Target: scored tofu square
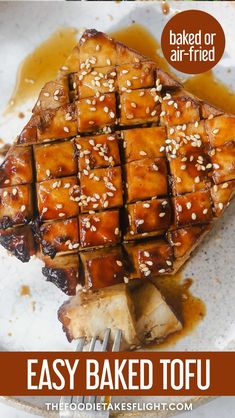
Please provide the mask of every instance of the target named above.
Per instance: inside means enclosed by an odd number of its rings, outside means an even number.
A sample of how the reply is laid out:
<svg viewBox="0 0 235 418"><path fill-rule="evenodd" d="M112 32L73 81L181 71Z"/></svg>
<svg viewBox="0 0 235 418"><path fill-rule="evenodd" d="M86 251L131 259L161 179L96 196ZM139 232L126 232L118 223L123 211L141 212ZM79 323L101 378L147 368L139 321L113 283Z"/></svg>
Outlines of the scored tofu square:
<svg viewBox="0 0 235 418"><path fill-rule="evenodd" d="M185 195L174 197L172 200L174 209L175 219L175 223L177 227L180 227L186 225L203 223L210 222L213 217L210 193L209 191L197 191L197 192L185 194Z"/></svg>
<svg viewBox="0 0 235 418"><path fill-rule="evenodd" d="M77 286L79 282L79 258L77 254L67 254L65 255L59 255L52 259L47 256L43 257L44 263L45 261L45 266L42 270L43 275L47 278L47 281L54 283L58 287L65 293L68 295L75 295Z"/></svg>
<svg viewBox="0 0 235 418"><path fill-rule="evenodd" d="M125 161L128 162L143 159L143 157L153 158L160 157L164 157L165 153L165 148L166 132L165 127L151 127L147 128L140 128L130 129L122 132L123 138L123 145L125 153Z"/></svg>
<svg viewBox="0 0 235 418"><path fill-rule="evenodd" d="M116 46L114 40L110 38L106 35L102 33L95 30L89 31L89 35L85 34L80 40L79 44L80 66L83 70L83 64L85 64L85 69L90 66L95 67L93 68L100 67L113 66L117 64L117 57Z"/></svg>
<svg viewBox="0 0 235 418"><path fill-rule="evenodd" d="M113 167L111 168L103 168L91 170L88 174L81 173L80 179L81 189L81 200L80 205L83 212L90 210L96 210L122 206L123 202L122 189L121 167Z"/></svg>
<svg viewBox="0 0 235 418"><path fill-rule="evenodd" d="M168 239L169 243L173 246L175 258L177 259L185 257L188 258L190 254L198 243L198 241L204 236L204 232L209 228L207 226L195 225L190 227L182 228L168 232Z"/></svg>
<svg viewBox="0 0 235 418"><path fill-rule="evenodd" d="M162 158L157 158L153 159L148 158L137 161L134 161L126 164L125 166L127 182L127 199L129 203L135 200L146 199L156 196L167 195L168 190L167 177L167 171L166 160Z"/></svg>
<svg viewBox="0 0 235 418"><path fill-rule="evenodd" d="M58 312L58 318L62 323L68 339L70 341L84 336L89 341L95 334L101 341L104 337L105 329L110 328L110 344L114 341L116 330L121 329L122 333L121 346L121 351L139 344L139 340L136 334L135 323L135 316L133 303L128 288L123 284L113 286L95 291L90 290L86 292L79 291L76 296L63 304Z"/></svg>
<svg viewBox="0 0 235 418"><path fill-rule="evenodd" d="M214 185L211 189L211 194L214 205L214 208L216 216L220 216L224 209L228 206L232 199L235 194L235 180L231 180L233 181L226 182L218 185Z"/></svg>
<svg viewBox="0 0 235 418"><path fill-rule="evenodd" d="M99 68L94 68L89 71L81 69L77 74L75 83L78 88L77 90L79 95L79 99L88 98L86 97L94 96L98 92L102 94L116 91L117 85L117 73L115 67L101 67Z"/></svg>
<svg viewBox="0 0 235 418"><path fill-rule="evenodd" d="M17 258L22 262L28 262L31 256L35 255L36 251L35 241L33 236L32 229L29 225L24 225L22 226L14 226L13 228L9 228L0 231L0 243L3 247Z"/></svg>
<svg viewBox="0 0 235 418"><path fill-rule="evenodd" d="M201 153L207 151L208 145L208 139L206 134L205 125L204 121L197 122L193 123L185 124L172 127L168 127L167 131L168 145L168 149L167 153L171 155L173 150L176 150L176 155L194 155L195 151L197 151Z"/></svg>
<svg viewBox="0 0 235 418"><path fill-rule="evenodd" d="M148 342L163 338L172 333L182 329L182 324L170 308L157 288L152 282L146 282L132 292L132 295L135 308L136 318L136 327L139 338L143 341Z"/></svg>
<svg viewBox="0 0 235 418"><path fill-rule="evenodd" d="M0 187L13 186L13 185L30 183L33 181L32 164L32 151L31 147L21 146L12 146L6 156L4 161L0 167Z"/></svg>
<svg viewBox="0 0 235 418"><path fill-rule="evenodd" d="M226 143L231 141L235 141L235 118L234 116L222 115L206 121L206 127L210 142L211 146L214 147L218 147L222 146Z"/></svg>
<svg viewBox="0 0 235 418"><path fill-rule="evenodd" d="M73 218L62 221L48 222L44 224L40 227L40 240L43 254L53 257L58 253L77 250L79 246L78 222L77 218Z"/></svg>
<svg viewBox="0 0 235 418"><path fill-rule="evenodd" d="M82 99L77 102L78 124L78 128L79 132L89 132L102 129L102 128L107 127L114 126L116 122L116 99L114 93L108 93L103 95L98 98L94 97Z"/></svg>
<svg viewBox="0 0 235 418"><path fill-rule="evenodd" d="M38 209L41 220L49 220L67 218L77 216L79 211L79 207L77 201L78 196L79 192L79 188L77 185L77 179L74 175L74 177L68 177L59 179L55 179L47 180L43 182L37 184L37 193Z"/></svg>
<svg viewBox="0 0 235 418"><path fill-rule="evenodd" d="M134 203L127 206L129 222L129 230L131 235L142 234L157 231L161 232L168 229L170 225L171 221L171 210L170 203L168 199L154 199Z"/></svg>
<svg viewBox="0 0 235 418"><path fill-rule="evenodd" d="M170 166L170 170L172 177L172 187L174 195L198 191L196 190L206 189L209 183L209 179L207 175L208 170L206 170L206 166L211 167L207 156L202 154L199 152L198 154L194 153L194 155L187 155L184 157L170 158L169 161Z"/></svg>
<svg viewBox="0 0 235 418"><path fill-rule="evenodd" d="M0 189L0 229L5 229L14 225L21 224L25 223L31 220L33 215L32 190L30 185L16 185L16 186Z"/></svg>
<svg viewBox="0 0 235 418"><path fill-rule="evenodd" d="M212 157L211 155L211 160L213 164L213 179L216 184L219 184L231 180L235 179L235 140L219 148L215 148Z"/></svg>
<svg viewBox="0 0 235 418"><path fill-rule="evenodd" d="M137 63L123 65L119 66L117 70L118 76L118 87L121 92L125 91L128 89L138 89L145 88L154 87L155 83L155 76L154 65L149 62L135 62Z"/></svg>
<svg viewBox="0 0 235 418"><path fill-rule="evenodd" d="M77 125L77 121L76 110L74 104L68 104L57 109L51 110L46 110L41 113L41 121L38 130L37 129L38 142L53 140L72 137L76 135L78 130Z"/></svg>
<svg viewBox="0 0 235 418"><path fill-rule="evenodd" d="M36 145L34 148L35 164L37 177L37 181L41 181L45 180L49 178L58 177L62 177L72 175L77 173L77 160L75 150L75 146L73 141L62 141L64 142L41 145Z"/></svg>
<svg viewBox="0 0 235 418"><path fill-rule="evenodd" d="M120 158L118 140L116 134L108 134L106 135L101 135L78 138L76 139L76 143L78 155L79 167L79 171L88 170L96 168L114 166L120 164Z"/></svg>
<svg viewBox="0 0 235 418"><path fill-rule="evenodd" d="M69 96L68 77L59 77L61 78L56 80L50 81L44 85L40 93L37 101L35 106L33 110L35 113L50 109L55 109L69 103Z"/></svg>
<svg viewBox="0 0 235 418"><path fill-rule="evenodd" d="M173 261L173 251L171 246L165 241L159 239L147 242L140 243L135 245L131 245L126 247L128 252L132 258L133 263L136 276L143 278L169 273L172 271Z"/></svg>
<svg viewBox="0 0 235 418"><path fill-rule="evenodd" d="M123 282L129 273L128 266L122 250L121 246L117 246L115 247L105 248L99 249L95 251L89 251L81 252L81 262L82 260L85 276L85 285L90 288L91 287L96 289L101 288Z"/></svg>
<svg viewBox="0 0 235 418"><path fill-rule="evenodd" d="M107 211L91 214L80 215L79 220L80 240L82 248L96 246L116 244L120 241L119 210L110 210L112 211Z"/></svg>
<svg viewBox="0 0 235 418"><path fill-rule="evenodd" d="M169 99L162 101L161 114L161 123L164 125L180 125L190 123L194 123L200 120L200 109L199 104L189 97L172 97Z"/></svg>
<svg viewBox="0 0 235 418"><path fill-rule="evenodd" d="M120 124L125 125L140 124L148 122L158 122L161 109L158 100L158 96L155 91L151 91L151 89L141 89L139 90L129 90L121 94L120 95L121 115L120 120Z"/></svg>

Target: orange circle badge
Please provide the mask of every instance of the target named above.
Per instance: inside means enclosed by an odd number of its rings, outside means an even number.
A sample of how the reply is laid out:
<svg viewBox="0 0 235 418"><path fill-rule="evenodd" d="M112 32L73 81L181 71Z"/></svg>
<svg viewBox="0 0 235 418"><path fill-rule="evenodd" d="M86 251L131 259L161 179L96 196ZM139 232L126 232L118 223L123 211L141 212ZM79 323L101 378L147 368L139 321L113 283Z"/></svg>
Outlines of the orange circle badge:
<svg viewBox="0 0 235 418"><path fill-rule="evenodd" d="M168 62L176 69L182 72L190 74L198 74L212 69L222 57L225 47L225 37L223 29L217 20L212 16L204 11L196 10L188 10L177 14L171 18L164 28L161 39L161 45L163 53Z"/></svg>

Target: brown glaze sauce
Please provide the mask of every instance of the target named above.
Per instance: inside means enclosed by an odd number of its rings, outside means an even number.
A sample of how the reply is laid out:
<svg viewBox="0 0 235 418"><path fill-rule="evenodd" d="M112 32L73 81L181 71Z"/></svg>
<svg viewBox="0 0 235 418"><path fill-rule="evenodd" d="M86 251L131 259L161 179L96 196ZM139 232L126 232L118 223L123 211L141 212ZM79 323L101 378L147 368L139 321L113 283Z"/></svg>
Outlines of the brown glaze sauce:
<svg viewBox="0 0 235 418"><path fill-rule="evenodd" d="M16 86L7 110L11 111L24 102L29 98L36 97L40 89L45 82L56 76L57 71L71 51L77 40L76 37L77 31L72 28L62 28L53 34L24 59L20 66L17 76ZM155 279L155 282L163 294L167 301L173 308L184 324L183 330L170 336L165 341L153 346L161 349L173 344L193 330L205 315L206 311L204 303L199 299L193 296L190 291L190 287L192 283L192 279L183 279L182 272L173 276L167 276ZM186 89L200 98L208 101L226 111L235 113L235 94L230 91L228 87L216 79L212 71L188 78L185 83ZM167 62L162 56L161 52L160 45L148 31L142 26L136 23L118 31L112 32L111 35L122 42L158 63L161 68L174 75ZM28 286L21 286L21 295L30 295L30 290ZM168 13L168 5L166 1L162 1L162 10L164 14Z"/></svg>
<svg viewBox="0 0 235 418"><path fill-rule="evenodd" d="M164 15L165 15L169 14L170 9L169 2L168 4L167 0L162 0L161 4L161 8Z"/></svg>
<svg viewBox="0 0 235 418"><path fill-rule="evenodd" d="M31 296L30 287L27 285L22 285L20 289L20 296Z"/></svg>

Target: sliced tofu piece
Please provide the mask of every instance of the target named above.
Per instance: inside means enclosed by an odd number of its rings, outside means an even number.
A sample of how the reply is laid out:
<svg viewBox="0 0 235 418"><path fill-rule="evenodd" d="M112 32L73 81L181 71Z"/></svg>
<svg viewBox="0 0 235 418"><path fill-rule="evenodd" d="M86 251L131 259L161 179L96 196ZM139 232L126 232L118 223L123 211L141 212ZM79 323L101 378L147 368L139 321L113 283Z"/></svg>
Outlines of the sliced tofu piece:
<svg viewBox="0 0 235 418"><path fill-rule="evenodd" d="M182 330L182 325L181 323L172 310L167 304L156 286L150 282L146 282L143 286L135 288L132 294L136 316L136 327L138 336L142 342L150 342L164 338L170 334Z"/></svg>
<svg viewBox="0 0 235 418"><path fill-rule="evenodd" d="M82 337L84 337L89 341L93 336L97 336L102 340L104 336L105 328L111 328L111 341L113 341L115 336L115 332L118 328L122 330L122 342L121 349L124 350L130 348L134 345L139 345L139 340L136 333L135 324L134 308L129 291L125 284L116 284L118 285L108 287L104 289L83 291L79 291L76 296L64 303L58 311L58 317L62 324L65 332L69 341Z"/></svg>

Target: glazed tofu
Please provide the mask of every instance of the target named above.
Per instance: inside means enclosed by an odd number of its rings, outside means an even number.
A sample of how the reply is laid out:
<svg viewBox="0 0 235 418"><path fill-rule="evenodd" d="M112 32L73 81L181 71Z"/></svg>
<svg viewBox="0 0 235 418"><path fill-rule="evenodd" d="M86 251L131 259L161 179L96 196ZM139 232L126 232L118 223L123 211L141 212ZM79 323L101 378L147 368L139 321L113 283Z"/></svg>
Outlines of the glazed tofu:
<svg viewBox="0 0 235 418"><path fill-rule="evenodd" d="M131 162L125 165L127 184L127 201L130 202L137 200L147 199L156 196L162 196L167 195L168 191L167 174L167 170L166 163L165 159L161 158L149 159L151 158L146 158L141 160Z"/></svg>
<svg viewBox="0 0 235 418"><path fill-rule="evenodd" d="M235 141L227 144L220 148L214 149L214 154L210 157L213 164L213 179L216 185L222 183L235 179Z"/></svg>
<svg viewBox="0 0 235 418"><path fill-rule="evenodd" d="M214 147L220 147L224 145L229 142L235 141L235 118L234 116L222 115L206 121L206 127L210 142L211 146Z"/></svg>
<svg viewBox="0 0 235 418"><path fill-rule="evenodd" d="M136 318L136 327L138 336L142 342L148 343L154 341L165 338L170 334L182 330L182 325L178 318L167 304L156 286L150 282L146 282L146 283L134 290L132 296L135 308Z"/></svg>
<svg viewBox="0 0 235 418"><path fill-rule="evenodd" d="M137 90L128 90L125 92L120 94L120 103L121 111L120 124L125 125L142 124L148 122L153 122L157 123L159 119L160 111L159 97L155 90L151 92L151 89L141 89Z"/></svg>
<svg viewBox="0 0 235 418"><path fill-rule="evenodd" d="M33 215L32 190L30 185L16 185L18 186L6 187L0 190L0 229L5 229L14 225L18 225L27 223L32 219Z"/></svg>
<svg viewBox="0 0 235 418"><path fill-rule="evenodd" d="M120 233L119 210L110 210L92 214L88 214L80 215L79 220L79 226L81 247L84 248L89 247L93 247L109 245L116 244L120 241Z"/></svg>
<svg viewBox="0 0 235 418"><path fill-rule="evenodd" d="M116 99L114 93L108 93L103 95L98 98L94 97L82 99L77 102L78 128L78 132L93 132L99 130L101 130L106 127L114 127L116 122Z"/></svg>
<svg viewBox="0 0 235 418"><path fill-rule="evenodd" d="M104 337L105 328L110 328L111 332L110 338L110 342L114 341L116 330L121 329L122 333L121 350L125 350L140 343L136 333L135 325L134 306L129 292L127 287L124 283L95 291L78 292L76 296L64 303L58 311L58 317L62 324L65 332L69 341L82 337L89 341L95 334L101 341Z"/></svg>
<svg viewBox="0 0 235 418"><path fill-rule="evenodd" d="M61 177L70 176L77 173L77 160L75 152L75 146L73 141L64 141L62 142L35 146L34 151L36 172L37 174L37 181L40 182L49 178Z"/></svg>
<svg viewBox="0 0 235 418"><path fill-rule="evenodd" d="M89 71L80 70L77 75L75 83L78 88L79 99L87 98L88 97L95 96L97 92L102 94L107 93L113 92L117 90L117 75L116 68L108 66L106 67L100 67L94 68Z"/></svg>
<svg viewBox="0 0 235 418"><path fill-rule="evenodd" d="M181 258L187 259L195 247L204 235L208 228L207 226L199 225L194 225L194 226L182 228L174 230L168 232L168 241L172 246L174 250L174 255L176 259L183 259Z"/></svg>
<svg viewBox="0 0 235 418"><path fill-rule="evenodd" d="M77 254L67 254L69 255L57 256L52 259L49 257L43 257L43 261L45 262L45 267L42 268L42 274L46 277L47 281L51 282L57 286L61 290L68 295L75 295L76 293L77 286L82 284L79 281L79 259Z"/></svg>
<svg viewBox="0 0 235 418"><path fill-rule="evenodd" d="M77 123L76 110L74 104L69 104L54 110L49 110L42 112L40 124L37 132L38 142L46 142L49 140L53 140L73 137L73 136L77 135L78 130L77 127Z"/></svg>
<svg viewBox="0 0 235 418"><path fill-rule="evenodd" d="M82 173L80 178L81 190L81 200L80 204L82 212L85 212L91 210L107 209L109 208L122 206L123 202L122 191L122 182L121 171L120 167L115 167L111 168L104 168L91 170L89 174Z"/></svg>
<svg viewBox="0 0 235 418"><path fill-rule="evenodd" d="M0 231L0 243L7 251L23 262L28 262L31 256L35 255L37 250L32 231L31 227L28 224L23 226L15 227Z"/></svg>
<svg viewBox="0 0 235 418"><path fill-rule="evenodd" d="M210 185L210 181L207 174L209 170L205 167L212 167L205 155L201 154L194 153L194 155L186 155L185 157L181 157L171 158L169 161L170 166L170 170L172 177L172 186L173 194L175 195L192 192L208 188Z"/></svg>
<svg viewBox="0 0 235 418"><path fill-rule="evenodd" d="M164 157L165 144L166 138L166 131L164 127L151 127L147 128L140 128L130 129L122 132L123 136L123 144L125 155L125 162L129 162L143 159L143 157L149 158L153 158Z"/></svg>
<svg viewBox="0 0 235 418"><path fill-rule="evenodd" d="M33 114L28 122L21 132L18 138L17 143L19 145L24 145L35 144L38 140L38 134L37 136L38 130L39 125L40 127L41 121L40 116L37 114Z"/></svg>
<svg viewBox="0 0 235 418"><path fill-rule="evenodd" d="M59 179L55 179L47 180L37 184L37 199L39 215L42 220L49 220L67 218L77 216L79 211L79 206L76 200L80 193L79 187L77 185L77 179L74 175L74 177L67 177Z"/></svg>
<svg viewBox="0 0 235 418"><path fill-rule="evenodd" d="M165 274L169 274L173 268L173 251L171 246L165 241L160 239L147 242L144 242L136 244L127 244L126 249L132 261L134 269L132 276L138 278L138 277L143 278Z"/></svg>
<svg viewBox="0 0 235 418"><path fill-rule="evenodd" d="M42 252L44 255L48 255L52 258L59 253L70 252L74 252L78 251L79 245L79 237L78 218L72 218L70 219L44 223L40 228L40 241L42 248Z"/></svg>
<svg viewBox="0 0 235 418"><path fill-rule="evenodd" d="M76 139L76 143L79 165L79 171L87 170L88 171L95 168L99 168L120 165L120 157L118 141L116 134L108 134L106 135L99 135L91 137L83 137Z"/></svg>
<svg viewBox="0 0 235 418"><path fill-rule="evenodd" d="M0 187L6 187L16 185L31 183L33 182L32 157L32 151L31 147L21 146L12 146L9 150L5 159L3 163L0 167Z"/></svg>
<svg viewBox="0 0 235 418"><path fill-rule="evenodd" d="M135 62L137 63L123 65L119 66L117 70L118 76L118 85L120 92L124 92L129 89L133 90L136 89L147 88L154 87L155 83L155 69L153 63L149 62Z"/></svg>
<svg viewBox="0 0 235 418"><path fill-rule="evenodd" d="M210 192L208 191L198 191L194 193L190 193L172 198L175 218L175 224L177 228L182 226L210 222L213 217L211 201Z"/></svg>
<svg viewBox="0 0 235 418"><path fill-rule="evenodd" d="M199 155L205 154L208 150L208 145L209 143L205 127L205 121L199 121L201 122L196 121L195 123L192 123L174 126L169 126L167 129L167 133L168 143L166 147L167 154L173 158L177 155L182 157L186 155L189 157L194 156L195 152Z"/></svg>
<svg viewBox="0 0 235 418"><path fill-rule="evenodd" d="M142 234L145 236L150 233L157 233L161 234L169 228L171 223L171 208L169 199L152 199L150 200L140 201L128 205L127 207L129 224L128 231L129 232L125 238L127 239L130 238L129 235L133 238L138 234Z"/></svg>
<svg viewBox="0 0 235 418"><path fill-rule="evenodd" d="M211 194L214 206L214 209L216 216L220 216L226 207L228 206L232 199L235 194L235 180L233 180L228 182L222 183L218 185L214 185L211 189Z"/></svg>
<svg viewBox="0 0 235 418"><path fill-rule="evenodd" d="M104 287L124 282L128 278L129 270L124 253L120 245L115 247L105 248L94 251L89 251L81 252L81 260L83 265L85 277L85 283L86 287L95 289Z"/></svg>
<svg viewBox="0 0 235 418"><path fill-rule="evenodd" d="M82 65L84 63L86 68L95 67L93 68L100 67L113 66L117 64L117 58L116 45L115 41L103 33L95 30L91 30L85 32L80 40L79 45L80 64L80 68L84 69Z"/></svg>
<svg viewBox="0 0 235 418"><path fill-rule="evenodd" d="M38 99L34 108L34 112L37 113L45 110L52 109L56 109L69 103L69 95L68 80L65 76L60 78L49 82L45 84L40 93Z"/></svg>
<svg viewBox="0 0 235 418"><path fill-rule="evenodd" d="M193 123L200 121L200 107L198 103L190 97L186 97L184 96L180 97L176 96L176 97L173 96L168 99L162 100L161 124L169 126L174 125L180 125L184 124Z"/></svg>

